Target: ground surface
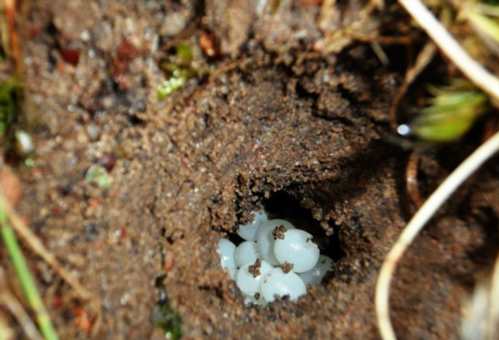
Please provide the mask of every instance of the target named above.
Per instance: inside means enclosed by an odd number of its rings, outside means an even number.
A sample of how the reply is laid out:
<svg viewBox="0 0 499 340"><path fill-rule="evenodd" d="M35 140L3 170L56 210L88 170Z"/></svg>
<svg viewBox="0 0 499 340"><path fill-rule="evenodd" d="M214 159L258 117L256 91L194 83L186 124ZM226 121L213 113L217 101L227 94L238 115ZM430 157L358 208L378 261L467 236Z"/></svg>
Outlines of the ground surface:
<svg viewBox="0 0 499 340"><path fill-rule="evenodd" d="M402 76L382 65L368 44L353 41L336 54L314 52L312 47L320 40L324 31L357 20L359 1L344 7L341 20L330 17L330 26L318 27L319 8L314 1L274 2L261 11L253 1L80 1L50 0L31 4L25 16L26 110L25 123L33 133L37 148L36 167L19 169L25 196L19 209L52 252L98 296L102 304L102 321L96 339L142 339L157 336L151 320L155 304L167 296L173 309L181 315L184 338L192 339L305 339L377 339L373 306L374 283L381 261L405 223L409 212L403 183L407 152L386 141L391 132L385 115ZM417 241L406 256L396 276L392 298L394 327L407 339L451 339L457 336L462 300L471 289L476 275L486 268L498 242L499 172L496 161L472 180ZM262 310L245 307L235 286L221 270L216 252L216 242L263 204L276 216L294 219L310 227L323 242L323 249L335 259L334 273L322 284L297 303L282 301ZM202 31L216 36L216 58L203 57L200 51L194 59L209 72L189 80L184 88L160 102L155 91L166 76L159 66L181 40L197 46ZM66 296L69 290L39 259L31 259L62 338L86 338ZM430 154L426 170L429 186L436 182L469 151L457 148ZM113 181L110 189L102 189L85 181L86 170L95 163L106 166ZM456 157L447 162L449 151Z"/></svg>

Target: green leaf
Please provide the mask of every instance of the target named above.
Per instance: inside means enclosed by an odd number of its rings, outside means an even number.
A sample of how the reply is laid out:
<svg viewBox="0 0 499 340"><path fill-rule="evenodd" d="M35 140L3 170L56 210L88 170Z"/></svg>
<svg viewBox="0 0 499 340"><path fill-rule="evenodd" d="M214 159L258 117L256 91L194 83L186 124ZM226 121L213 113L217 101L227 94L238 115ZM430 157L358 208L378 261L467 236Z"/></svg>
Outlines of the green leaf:
<svg viewBox="0 0 499 340"><path fill-rule="evenodd" d="M478 90L469 89L469 86L463 86L458 83L452 85L447 87L430 90L435 95L431 100L431 105L422 111L421 115L412 122L411 127L415 134L420 138L428 141L437 142L447 142L455 140L461 137L470 129L477 117L483 113L487 108L487 96Z"/></svg>
<svg viewBox="0 0 499 340"><path fill-rule="evenodd" d="M470 10L466 15L471 24L478 30L494 40L496 43L499 42L499 23L497 19L493 19L481 14L474 10Z"/></svg>

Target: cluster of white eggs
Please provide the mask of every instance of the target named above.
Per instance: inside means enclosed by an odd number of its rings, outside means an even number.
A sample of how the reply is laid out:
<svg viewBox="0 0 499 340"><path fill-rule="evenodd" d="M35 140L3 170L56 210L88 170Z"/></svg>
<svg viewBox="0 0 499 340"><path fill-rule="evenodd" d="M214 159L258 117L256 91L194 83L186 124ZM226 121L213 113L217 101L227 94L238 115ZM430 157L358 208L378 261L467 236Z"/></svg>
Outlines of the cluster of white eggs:
<svg viewBox="0 0 499 340"><path fill-rule="evenodd" d="M294 227L290 222L282 219L269 219L264 211L255 213L255 218L251 223L239 226L237 233L244 241L237 246L228 239L220 239L217 251L220 256L222 267L232 278L245 297L245 304L264 305L273 301L277 298L288 297L293 302L306 293L306 286L320 283L326 274L332 267L332 261L329 257L321 255L318 247L313 241L312 235L305 231Z"/></svg>

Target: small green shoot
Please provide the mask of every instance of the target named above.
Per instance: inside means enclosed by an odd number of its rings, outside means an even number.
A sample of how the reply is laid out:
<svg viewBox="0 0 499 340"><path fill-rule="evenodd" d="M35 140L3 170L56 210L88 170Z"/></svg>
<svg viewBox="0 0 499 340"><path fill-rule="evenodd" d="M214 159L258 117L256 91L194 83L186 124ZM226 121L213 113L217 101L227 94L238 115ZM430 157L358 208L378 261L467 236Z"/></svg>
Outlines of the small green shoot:
<svg viewBox="0 0 499 340"><path fill-rule="evenodd" d="M173 309L167 301L166 302L162 302L156 305L153 314L153 322L155 326L164 330L165 334L165 338L169 340L179 340L182 336L182 328L181 330L182 322L181 317Z"/></svg>
<svg viewBox="0 0 499 340"><path fill-rule="evenodd" d="M419 138L433 142L449 142L457 139L464 135L471 127L478 116L482 114L487 108L487 96L483 93L465 81L457 80L447 87L430 89L433 96L430 102L430 106L423 110L422 114L415 119L411 125L411 129Z"/></svg>
<svg viewBox="0 0 499 340"><path fill-rule="evenodd" d="M163 82L157 89L157 96L159 100L162 100L171 95L171 94L185 86L186 82L197 73L192 66L193 56L193 51L191 46L187 42L182 42L177 45L175 49L175 53L165 62L161 64L161 67L165 72L171 76Z"/></svg>
<svg viewBox="0 0 499 340"><path fill-rule="evenodd" d="M186 72L182 72L185 70L180 69L174 71L172 77L165 81L158 87L157 91L157 95L159 100L163 100L164 99L176 91L183 87L188 79Z"/></svg>
<svg viewBox="0 0 499 340"><path fill-rule="evenodd" d="M43 336L47 340L57 340L58 337L50 319L49 315L44 305L39 293L34 279L30 271L15 234L8 221L8 218L4 208L4 198L0 196L0 233L8 253L10 257L22 288L28 302L35 314L38 325Z"/></svg>
<svg viewBox="0 0 499 340"><path fill-rule="evenodd" d="M86 175L85 176L85 180L86 182L96 184L99 188L103 189L107 189L111 186L112 182L112 180L107 171L105 168L99 165L95 164L90 167L87 171Z"/></svg>
<svg viewBox="0 0 499 340"><path fill-rule="evenodd" d="M0 83L0 137L3 137L14 120L16 112L16 94L19 88L17 83L14 79L10 79Z"/></svg>

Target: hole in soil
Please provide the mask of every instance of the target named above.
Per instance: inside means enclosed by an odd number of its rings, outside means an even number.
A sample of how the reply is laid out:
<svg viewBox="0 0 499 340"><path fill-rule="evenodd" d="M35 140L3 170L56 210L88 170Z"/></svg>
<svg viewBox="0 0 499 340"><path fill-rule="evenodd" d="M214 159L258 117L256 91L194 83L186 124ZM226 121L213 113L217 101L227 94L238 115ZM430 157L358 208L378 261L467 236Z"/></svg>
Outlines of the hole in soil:
<svg viewBox="0 0 499 340"><path fill-rule="evenodd" d="M346 255L342 249L340 240L337 232L330 236L326 235L325 231L321 226L319 222L312 217L312 213L308 210L302 207L297 200L285 191L280 191L272 194L269 199L263 201L263 205L270 218L277 218L284 219L289 221L298 228L305 230L314 236L314 241L319 247L321 254L328 256L336 262L341 259Z"/></svg>
<svg viewBox="0 0 499 340"><path fill-rule="evenodd" d="M273 194L262 202L264 210L256 212L253 221L236 227L237 231L219 240L217 248L222 267L236 283L242 294L246 305L259 305L264 306L275 301L287 297L293 301L306 294L308 287L327 282L335 268L338 261L346 256L337 233L330 236L325 233L331 228L323 228L319 222L314 219L310 211L301 207L298 200L292 195L285 191L280 191Z"/></svg>

